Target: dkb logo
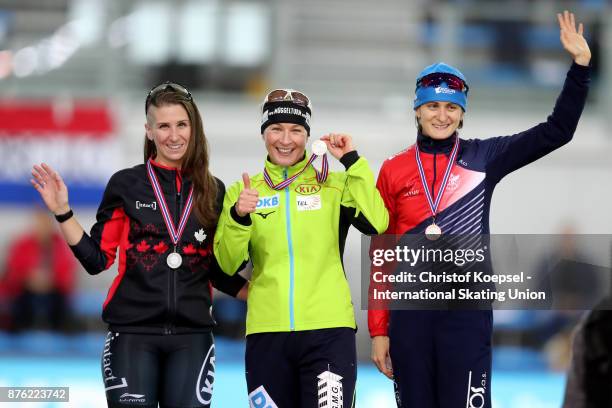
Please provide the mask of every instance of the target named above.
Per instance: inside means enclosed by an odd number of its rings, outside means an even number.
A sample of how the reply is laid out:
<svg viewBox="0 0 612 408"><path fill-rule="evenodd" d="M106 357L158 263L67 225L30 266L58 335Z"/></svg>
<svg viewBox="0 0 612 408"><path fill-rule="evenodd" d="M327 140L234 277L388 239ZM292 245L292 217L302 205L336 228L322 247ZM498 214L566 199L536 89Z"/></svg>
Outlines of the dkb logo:
<svg viewBox="0 0 612 408"><path fill-rule="evenodd" d="M253 390L249 395L249 400L250 408L278 408L265 389L263 385Z"/></svg>

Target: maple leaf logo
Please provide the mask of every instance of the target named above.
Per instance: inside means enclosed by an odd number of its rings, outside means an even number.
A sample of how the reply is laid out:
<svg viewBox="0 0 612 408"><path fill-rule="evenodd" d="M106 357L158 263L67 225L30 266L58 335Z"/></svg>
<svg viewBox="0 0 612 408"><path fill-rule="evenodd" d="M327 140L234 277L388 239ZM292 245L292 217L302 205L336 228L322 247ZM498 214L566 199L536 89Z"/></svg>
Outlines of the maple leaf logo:
<svg viewBox="0 0 612 408"><path fill-rule="evenodd" d="M157 253L161 254L167 251L168 247L163 241L160 241L158 244L153 247L153 248Z"/></svg>
<svg viewBox="0 0 612 408"><path fill-rule="evenodd" d="M183 250L184 254L189 255L193 255L197 253L197 252L196 248L191 244L187 244L189 245L183 247Z"/></svg>
<svg viewBox="0 0 612 408"><path fill-rule="evenodd" d="M145 252L149 250L150 249L150 245L146 244L148 243L143 239L137 246L136 248L138 252Z"/></svg>
<svg viewBox="0 0 612 408"><path fill-rule="evenodd" d="M194 233L195 239L200 243L201 243L205 240L207 236L204 230L202 228L200 229Z"/></svg>

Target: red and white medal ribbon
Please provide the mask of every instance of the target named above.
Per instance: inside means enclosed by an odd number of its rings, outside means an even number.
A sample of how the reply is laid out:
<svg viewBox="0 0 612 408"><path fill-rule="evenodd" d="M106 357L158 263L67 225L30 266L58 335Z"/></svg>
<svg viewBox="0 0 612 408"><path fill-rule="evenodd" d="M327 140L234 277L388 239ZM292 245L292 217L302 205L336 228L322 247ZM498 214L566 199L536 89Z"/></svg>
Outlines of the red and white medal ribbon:
<svg viewBox="0 0 612 408"><path fill-rule="evenodd" d="M168 231L174 246L174 250L167 258L167 265L174 269L178 268L182 263L182 259L180 255L176 250L176 247L182 235L192 210L193 200L193 184L191 187L186 203L179 221L178 228L176 228L170 213L162 190L156 175L151 164L150 159L147 162L147 172L157 200Z"/></svg>
<svg viewBox="0 0 612 408"><path fill-rule="evenodd" d="M264 179L269 187L275 190L282 190L288 186L311 165L318 156L316 154L312 154L310 158L304 167L298 172L292 176L279 183L275 185L272 180L268 172L265 168L263 173ZM316 178L319 183L324 183L327 179L329 170L328 163L327 155L323 153L322 160L322 168L320 172L313 166L316 174Z"/></svg>
<svg viewBox="0 0 612 408"><path fill-rule="evenodd" d="M421 181L433 219L434 220L431 225L426 228L426 235L431 236L435 239L442 233L441 228L435 224L435 219L439 205L444 194L446 186L448 182L451 171L455 163L459 148L459 137L456 137L442 181L439 189L434 200L429 189L420 155L420 150L417 143L415 150L415 157Z"/></svg>

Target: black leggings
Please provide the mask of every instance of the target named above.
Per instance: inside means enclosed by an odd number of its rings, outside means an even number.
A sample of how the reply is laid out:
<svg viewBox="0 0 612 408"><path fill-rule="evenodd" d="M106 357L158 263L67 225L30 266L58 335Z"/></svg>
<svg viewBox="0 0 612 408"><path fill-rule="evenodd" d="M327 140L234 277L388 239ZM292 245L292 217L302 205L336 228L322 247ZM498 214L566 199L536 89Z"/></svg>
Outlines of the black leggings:
<svg viewBox="0 0 612 408"><path fill-rule="evenodd" d="M247 338L245 361L247 385L251 407L298 408L337 407L354 408L356 376L356 349L355 330L351 328L329 328L316 330L249 334Z"/></svg>
<svg viewBox="0 0 612 408"><path fill-rule="evenodd" d="M211 401L215 367L215 353L212 333L157 335L107 332L102 358L102 374L109 408L146 407L157 408L158 404L162 408L189 408L209 407Z"/></svg>

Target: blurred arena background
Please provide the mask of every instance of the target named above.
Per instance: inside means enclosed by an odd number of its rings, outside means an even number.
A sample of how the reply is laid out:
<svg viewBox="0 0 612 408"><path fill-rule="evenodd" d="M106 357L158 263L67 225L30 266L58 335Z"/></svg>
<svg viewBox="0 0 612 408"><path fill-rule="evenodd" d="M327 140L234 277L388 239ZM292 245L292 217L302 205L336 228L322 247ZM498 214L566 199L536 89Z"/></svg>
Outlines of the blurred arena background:
<svg viewBox="0 0 612 408"><path fill-rule="evenodd" d="M359 152L368 158L376 174L383 160L414 142L416 132L412 107L415 75L426 65L441 60L461 68L470 84L469 105L462 137L479 138L516 133L547 119L571 61L559 43L556 13L570 8L585 25L586 36L593 52L594 79L588 105L571 144L507 178L499 187L492 205L491 232L509 234L609 234L612 224L610 180L612 176L612 141L608 123L612 110L612 7L607 0L558 1L500 0L308 0L0 0L0 282L10 274L12 245L24 232L46 228L37 213L40 204L28 181L32 164L45 161L60 170L69 184L72 204L86 230L91 226L106 181L115 170L142 162L144 99L151 86L168 79L189 87L201 110L212 153L212 172L229 185L245 172L260 172L266 152L259 133L259 102L268 88L289 87L301 89L314 100L312 139L330 131L351 133ZM99 364L105 330L100 318L101 305L117 269L91 278L78 266L74 272L75 283L66 285L70 316L54 327L47 318L34 316L31 327L17 328L8 289L0 293L0 386L70 386L71 407L105 407ZM561 403L569 357L569 337L580 313L559 317L559 313L542 311L497 311L492 394L495 408L558 407ZM243 360L244 305L218 295L215 308L219 322L214 405L221 408L247 405ZM359 325L358 407L394 407L392 383L377 372L369 360L370 347L365 310L360 310L360 239L355 230L349 234L344 260L353 293Z"/></svg>

